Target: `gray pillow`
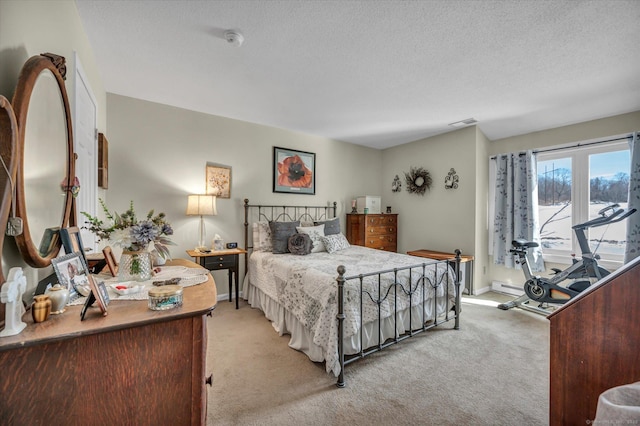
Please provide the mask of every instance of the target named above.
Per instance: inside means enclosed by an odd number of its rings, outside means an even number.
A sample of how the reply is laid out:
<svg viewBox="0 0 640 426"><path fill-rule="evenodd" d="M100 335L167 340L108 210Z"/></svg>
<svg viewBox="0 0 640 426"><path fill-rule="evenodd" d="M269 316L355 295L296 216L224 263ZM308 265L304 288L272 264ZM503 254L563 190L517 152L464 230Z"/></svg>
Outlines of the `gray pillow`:
<svg viewBox="0 0 640 426"><path fill-rule="evenodd" d="M340 229L340 225L339 218L335 218L330 220L324 221L318 221L314 222L314 225L319 225L324 224L325 226L324 231L325 235L333 235L341 233Z"/></svg>
<svg viewBox="0 0 640 426"><path fill-rule="evenodd" d="M293 235L289 237L288 242L288 248L290 252L295 255L307 255L311 253L313 245L311 238L308 234L299 233Z"/></svg>
<svg viewBox="0 0 640 426"><path fill-rule="evenodd" d="M278 222L270 221L269 224L271 230L272 244L272 253L276 254L289 253L288 242L289 237L297 233L296 227L301 225L299 221L291 222Z"/></svg>

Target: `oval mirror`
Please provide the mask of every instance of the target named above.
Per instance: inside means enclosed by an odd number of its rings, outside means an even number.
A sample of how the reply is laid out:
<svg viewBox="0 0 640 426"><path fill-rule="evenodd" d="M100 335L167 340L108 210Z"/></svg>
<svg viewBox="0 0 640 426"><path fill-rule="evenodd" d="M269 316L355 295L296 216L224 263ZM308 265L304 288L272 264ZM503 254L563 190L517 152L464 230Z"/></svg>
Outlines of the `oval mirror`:
<svg viewBox="0 0 640 426"><path fill-rule="evenodd" d="M16 216L23 219L23 232L15 237L18 248L25 262L31 266L39 268L48 266L60 250L61 244L58 232L60 228L69 226L72 213L73 198L69 189L74 176L74 158L70 108L63 78L66 71L63 57L50 54L31 57L22 68L12 102L18 127L17 151L18 155L18 167L16 181Z"/></svg>

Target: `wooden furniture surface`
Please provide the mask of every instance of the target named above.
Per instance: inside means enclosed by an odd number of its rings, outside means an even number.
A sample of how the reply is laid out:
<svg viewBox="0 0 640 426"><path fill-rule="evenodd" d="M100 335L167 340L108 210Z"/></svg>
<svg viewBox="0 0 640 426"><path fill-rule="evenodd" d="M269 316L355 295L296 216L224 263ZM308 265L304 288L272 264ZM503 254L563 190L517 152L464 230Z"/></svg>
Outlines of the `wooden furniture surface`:
<svg viewBox="0 0 640 426"><path fill-rule="evenodd" d="M397 214L350 214L347 214L347 233L346 237L350 244L357 245L394 252L397 252Z"/></svg>
<svg viewBox="0 0 640 426"><path fill-rule="evenodd" d="M102 316L97 307L89 308L84 321L80 321L81 306L69 306L64 314L51 316L43 323L34 324L28 312L23 318L28 327L20 334L0 339L0 373L1 377L0 418L2 424L58 424L62 425L149 424L193 425L206 423L205 363L207 338L206 317L214 309L216 302L216 286L211 276L206 283L185 288L182 307L164 311L149 311L146 301L113 301L108 305L108 316ZM192 261L177 259L168 264L195 266Z"/></svg>
<svg viewBox="0 0 640 426"><path fill-rule="evenodd" d="M548 316L550 323L550 425L589 425L595 417L599 395L610 388L640 381L640 256L598 282Z"/></svg>
<svg viewBox="0 0 640 426"><path fill-rule="evenodd" d="M474 262L474 257L470 255L461 255L461 259L462 281L468 294L474 294L473 272ZM455 263L455 253L450 253L425 249L419 249L421 250L408 251L407 254L409 255L426 258L437 260L449 260L451 264Z"/></svg>
<svg viewBox="0 0 640 426"><path fill-rule="evenodd" d="M231 249L215 251L204 253L194 250L187 250L187 254L195 259L197 263L211 271L216 270L223 270L225 269L229 271L229 277L228 281L229 289L229 302L232 302L232 290L233 276L235 273L235 293L236 309L239 309L239 287L238 283L239 265L239 255L247 253L244 249L235 248L237 249Z"/></svg>

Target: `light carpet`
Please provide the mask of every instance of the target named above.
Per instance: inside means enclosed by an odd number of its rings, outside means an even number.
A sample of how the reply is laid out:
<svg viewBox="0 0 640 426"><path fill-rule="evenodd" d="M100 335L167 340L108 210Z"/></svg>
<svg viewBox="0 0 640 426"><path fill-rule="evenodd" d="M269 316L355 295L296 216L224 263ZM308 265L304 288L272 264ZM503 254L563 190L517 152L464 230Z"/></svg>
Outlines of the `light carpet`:
<svg viewBox="0 0 640 426"><path fill-rule="evenodd" d="M544 425L548 423L549 368L549 324L545 317L517 309L501 311L482 298L464 298L460 330L453 330L453 321L347 366L345 372L346 388L340 389L335 386L336 378L326 373L324 363L313 363L304 354L288 347L289 336L279 337L261 311L252 308L242 301L239 310L234 310L235 304L221 301L208 321L209 334L206 370L214 376L213 385L208 391L207 425L527 425Z"/></svg>

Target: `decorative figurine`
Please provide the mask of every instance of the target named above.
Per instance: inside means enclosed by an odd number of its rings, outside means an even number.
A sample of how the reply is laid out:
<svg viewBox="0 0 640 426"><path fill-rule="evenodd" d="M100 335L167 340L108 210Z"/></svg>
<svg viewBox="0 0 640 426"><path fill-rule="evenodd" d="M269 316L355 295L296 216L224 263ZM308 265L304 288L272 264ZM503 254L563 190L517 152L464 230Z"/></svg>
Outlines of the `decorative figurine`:
<svg viewBox="0 0 640 426"><path fill-rule="evenodd" d="M6 303L5 322L5 328L0 333L0 337L12 336L20 333L26 327L26 323L22 322L21 318L25 311L22 302L22 296L26 290L26 278L23 273L22 268L18 267L14 267L10 269L7 280L3 285L0 292L0 299L2 303Z"/></svg>

